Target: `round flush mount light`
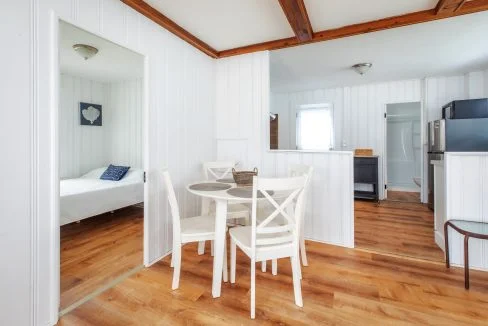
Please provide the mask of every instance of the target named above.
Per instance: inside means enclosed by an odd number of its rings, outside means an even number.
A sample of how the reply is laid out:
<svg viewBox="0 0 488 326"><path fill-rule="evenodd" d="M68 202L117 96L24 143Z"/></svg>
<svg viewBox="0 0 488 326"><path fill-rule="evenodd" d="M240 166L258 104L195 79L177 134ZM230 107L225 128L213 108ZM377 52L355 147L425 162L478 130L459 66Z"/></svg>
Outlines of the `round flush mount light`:
<svg viewBox="0 0 488 326"><path fill-rule="evenodd" d="M73 44L73 49L82 57L86 60L90 59L91 58L98 53L98 49L92 46L84 44L75 44L74 46Z"/></svg>
<svg viewBox="0 0 488 326"><path fill-rule="evenodd" d="M372 67L372 63L360 63L352 66L352 69L358 73L358 74L363 75Z"/></svg>

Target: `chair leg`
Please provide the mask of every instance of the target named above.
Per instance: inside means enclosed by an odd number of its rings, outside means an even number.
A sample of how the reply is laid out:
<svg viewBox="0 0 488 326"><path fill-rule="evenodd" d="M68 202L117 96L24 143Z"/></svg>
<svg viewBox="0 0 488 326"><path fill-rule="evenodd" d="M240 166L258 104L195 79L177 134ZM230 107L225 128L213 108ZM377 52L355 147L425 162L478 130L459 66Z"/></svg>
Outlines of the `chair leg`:
<svg viewBox="0 0 488 326"><path fill-rule="evenodd" d="M252 258L251 261L251 296L250 300L251 306L250 310L251 319L255 319L255 295L256 297L255 288L256 268L256 262L254 258Z"/></svg>
<svg viewBox="0 0 488 326"><path fill-rule="evenodd" d="M235 283L236 273L236 245L235 241L231 238L231 260L230 262L231 266L230 277L230 281L231 283Z"/></svg>
<svg viewBox="0 0 488 326"><path fill-rule="evenodd" d="M203 255L205 251L205 241L202 241L198 242L198 255Z"/></svg>
<svg viewBox="0 0 488 326"><path fill-rule="evenodd" d="M292 268L293 282L294 288L295 304L300 307L303 307L303 303L301 291L301 283L300 278L298 273L300 264L299 257L297 256L292 256L294 257L290 257Z"/></svg>
<svg viewBox="0 0 488 326"><path fill-rule="evenodd" d="M303 234L302 234L300 238L300 244L301 258L303 266L308 266L308 261L306 252L305 241Z"/></svg>
<svg viewBox="0 0 488 326"><path fill-rule="evenodd" d="M264 274L266 271L267 265L267 261L265 260L261 262L261 270Z"/></svg>
<svg viewBox="0 0 488 326"><path fill-rule="evenodd" d="M172 289L174 290L179 288L179 283L181 267L181 244L177 244L177 245L173 247L173 252L174 260L173 258L174 267L173 274Z"/></svg>
<svg viewBox="0 0 488 326"><path fill-rule="evenodd" d="M272 262L272 275L276 276L277 274L277 259L273 259Z"/></svg>
<svg viewBox="0 0 488 326"><path fill-rule="evenodd" d="M212 239L211 244L211 256L214 256L214 242Z"/></svg>
<svg viewBox="0 0 488 326"><path fill-rule="evenodd" d="M223 280L224 282L228 282L228 264L227 259L228 261L227 250L227 242L225 238L224 245L224 253L223 270Z"/></svg>

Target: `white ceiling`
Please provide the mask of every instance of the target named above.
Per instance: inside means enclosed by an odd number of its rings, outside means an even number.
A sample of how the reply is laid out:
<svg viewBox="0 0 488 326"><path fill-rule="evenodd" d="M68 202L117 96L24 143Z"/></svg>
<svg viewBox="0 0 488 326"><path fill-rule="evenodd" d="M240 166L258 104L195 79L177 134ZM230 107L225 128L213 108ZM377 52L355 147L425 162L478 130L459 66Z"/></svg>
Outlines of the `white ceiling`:
<svg viewBox="0 0 488 326"><path fill-rule="evenodd" d="M60 29L59 52L61 73L87 78L103 82L108 82L120 80L126 80L138 78L143 76L143 56L85 31L65 22L60 22ZM88 60L85 60L74 51L72 46L79 43L86 44L96 47L99 51L96 55Z"/></svg>
<svg viewBox="0 0 488 326"><path fill-rule="evenodd" d="M258 43L284 38L293 37L294 34L277 0L155 0L144 0L149 4L192 34L218 51Z"/></svg>
<svg viewBox="0 0 488 326"><path fill-rule="evenodd" d="M186 30L218 51L285 38L293 37L294 34L278 1L277 0L143 0L175 22ZM435 8L438 0L305 0L306 7L314 32L319 31L419 11Z"/></svg>
<svg viewBox="0 0 488 326"><path fill-rule="evenodd" d="M340 86L345 86L377 82L445 75L450 75L488 68L488 40L486 32L488 28L488 12L481 13L383 31L330 41L289 48L271 52L271 87L273 91L293 91ZM350 69L351 65L363 62L373 62L373 68L362 77Z"/></svg>
<svg viewBox="0 0 488 326"><path fill-rule="evenodd" d="M312 27L315 32L355 24L366 22L413 12L425 10L434 8L439 0L343 0L304 0Z"/></svg>

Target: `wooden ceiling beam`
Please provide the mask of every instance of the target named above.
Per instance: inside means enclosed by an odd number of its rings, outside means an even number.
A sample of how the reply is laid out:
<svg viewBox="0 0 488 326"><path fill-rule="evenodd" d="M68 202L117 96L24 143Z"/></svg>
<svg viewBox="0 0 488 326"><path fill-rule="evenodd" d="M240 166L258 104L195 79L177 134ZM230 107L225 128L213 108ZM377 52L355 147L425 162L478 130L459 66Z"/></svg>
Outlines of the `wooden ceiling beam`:
<svg viewBox="0 0 488 326"><path fill-rule="evenodd" d="M459 9L452 12L442 12L438 14L436 8L431 9L393 17L386 18L374 21L358 24L317 32L313 34L313 38L309 41L300 43L294 38L289 38L262 43L232 49L218 52L218 57L220 58L267 50L275 50L304 44L324 41L353 36L373 32L427 22L479 12L488 10L488 0L472 0L464 3Z"/></svg>
<svg viewBox="0 0 488 326"><path fill-rule="evenodd" d="M312 27L307 13L305 5L303 0L278 0L284 12L287 19L295 34L295 35L299 42L304 42L312 40L313 34Z"/></svg>
<svg viewBox="0 0 488 326"><path fill-rule="evenodd" d="M141 0L120 0L124 3L148 18L180 38L206 54L213 58L218 58L218 52L210 46L193 35L181 27L173 21L145 2Z"/></svg>
<svg viewBox="0 0 488 326"><path fill-rule="evenodd" d="M460 10L467 0L439 0L439 1L435 9L437 15L441 14L452 13L457 11Z"/></svg>

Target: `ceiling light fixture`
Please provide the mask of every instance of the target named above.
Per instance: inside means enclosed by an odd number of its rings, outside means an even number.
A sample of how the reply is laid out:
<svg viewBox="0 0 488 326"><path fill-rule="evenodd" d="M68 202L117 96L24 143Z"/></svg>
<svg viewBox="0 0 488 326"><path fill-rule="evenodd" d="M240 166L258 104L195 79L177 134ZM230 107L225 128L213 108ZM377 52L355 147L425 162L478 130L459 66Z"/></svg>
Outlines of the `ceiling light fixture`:
<svg viewBox="0 0 488 326"><path fill-rule="evenodd" d="M82 57L86 60L90 59L92 57L98 53L98 49L92 46L84 44L75 44L74 46L73 44L73 49Z"/></svg>
<svg viewBox="0 0 488 326"><path fill-rule="evenodd" d="M358 73L358 74L363 75L372 67L372 63L360 63L352 66L352 69Z"/></svg>

